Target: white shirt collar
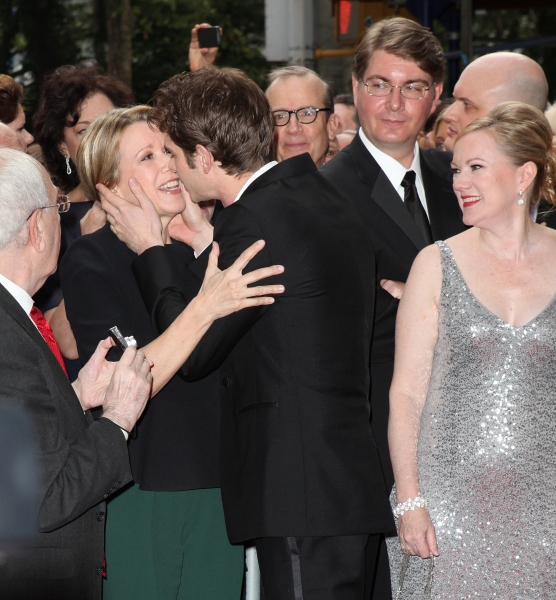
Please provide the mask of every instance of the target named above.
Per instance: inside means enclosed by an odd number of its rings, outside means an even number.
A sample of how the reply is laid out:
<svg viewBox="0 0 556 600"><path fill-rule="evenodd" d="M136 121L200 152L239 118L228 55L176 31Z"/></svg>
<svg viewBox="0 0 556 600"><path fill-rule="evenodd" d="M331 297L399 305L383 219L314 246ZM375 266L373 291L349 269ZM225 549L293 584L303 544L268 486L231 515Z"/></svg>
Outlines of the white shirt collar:
<svg viewBox="0 0 556 600"><path fill-rule="evenodd" d="M240 190L234 201L237 202L252 182L276 165L278 164L277 161L271 161L252 174L245 183Z"/></svg>
<svg viewBox="0 0 556 600"><path fill-rule="evenodd" d="M22 288L1 274L0 275L0 282L3 286L14 298L22 308L30 318L30 313L34 303L32 297Z"/></svg>
<svg viewBox="0 0 556 600"><path fill-rule="evenodd" d="M419 152L419 144L415 142L414 156L411 166L407 169L395 159L390 156L379 149L371 142L360 127L359 134L362 142L381 168L402 200L404 199L404 190L401 183L407 171L412 169L416 174L416 185L419 196L428 215L428 208L426 202L426 197L422 179Z"/></svg>

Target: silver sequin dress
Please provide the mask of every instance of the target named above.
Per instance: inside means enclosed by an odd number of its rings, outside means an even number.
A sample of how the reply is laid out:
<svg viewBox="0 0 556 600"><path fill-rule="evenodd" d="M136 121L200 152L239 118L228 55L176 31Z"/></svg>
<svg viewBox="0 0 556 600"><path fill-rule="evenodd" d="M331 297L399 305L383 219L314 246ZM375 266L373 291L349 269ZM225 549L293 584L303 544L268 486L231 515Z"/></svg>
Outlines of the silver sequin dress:
<svg viewBox="0 0 556 600"><path fill-rule="evenodd" d="M422 414L418 450L418 466L421 495L427 498L440 552L433 573L432 598L439 600L476 598L513 600L556 599L556 298L537 317L522 327L513 327L494 315L475 298L464 281L449 247L443 242L437 242L441 253L442 283L438 338L426 403ZM412 556L400 598L415 600L423 599L429 562ZM388 543L394 598L397 590L402 557L397 537L389 539Z"/></svg>

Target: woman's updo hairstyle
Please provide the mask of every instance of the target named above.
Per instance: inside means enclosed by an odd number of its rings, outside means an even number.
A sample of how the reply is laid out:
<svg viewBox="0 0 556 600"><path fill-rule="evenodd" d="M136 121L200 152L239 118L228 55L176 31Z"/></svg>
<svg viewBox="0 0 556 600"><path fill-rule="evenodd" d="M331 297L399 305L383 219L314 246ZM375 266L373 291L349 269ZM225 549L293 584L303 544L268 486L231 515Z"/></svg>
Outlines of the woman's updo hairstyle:
<svg viewBox="0 0 556 600"><path fill-rule="evenodd" d="M141 122L147 122L152 108L142 105L138 105L130 108L121 108L113 109L99 116L89 125L80 142L77 153L77 171L86 196L95 200L100 200L100 196L95 184L102 183L111 190L119 183L120 146L123 135L129 126Z"/></svg>
<svg viewBox="0 0 556 600"><path fill-rule="evenodd" d="M534 206L543 200L556 208L556 149L553 143L553 133L548 121L542 112L533 106L519 102L503 102L496 106L485 116L479 118L468 125L457 137L456 142L463 136L471 132L482 131L492 136L499 149L509 162L518 168L527 162L533 162L537 168L537 174L529 195L530 204Z"/></svg>

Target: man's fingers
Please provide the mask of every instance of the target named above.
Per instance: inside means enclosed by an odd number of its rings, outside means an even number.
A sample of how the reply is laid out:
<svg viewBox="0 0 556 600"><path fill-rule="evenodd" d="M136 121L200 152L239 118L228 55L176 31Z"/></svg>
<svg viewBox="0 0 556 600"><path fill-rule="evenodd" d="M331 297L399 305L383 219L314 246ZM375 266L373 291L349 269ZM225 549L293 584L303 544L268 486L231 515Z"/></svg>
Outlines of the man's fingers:
<svg viewBox="0 0 556 600"><path fill-rule="evenodd" d="M110 337L100 341L97 346L91 358L97 361L103 361L105 358L108 352L112 346L112 341Z"/></svg>
<svg viewBox="0 0 556 600"><path fill-rule="evenodd" d="M139 206L144 209L153 207L153 204L144 191L140 183L136 179L132 177L129 181L129 185L130 189L134 196L137 200Z"/></svg>
<svg viewBox="0 0 556 600"><path fill-rule="evenodd" d="M127 201L113 192L101 183L97 183L96 187L99 192L101 196L101 206L107 213L111 214L119 212L120 207L124 206Z"/></svg>
<svg viewBox="0 0 556 600"><path fill-rule="evenodd" d="M263 279L280 274L284 272L284 267L281 265L273 265L273 266L261 268L246 274L241 277L241 283L245 285L250 285L250 284Z"/></svg>
<svg viewBox="0 0 556 600"><path fill-rule="evenodd" d="M124 352L118 363L118 365L126 366L130 366L133 362L135 358L138 351L135 346L129 346Z"/></svg>

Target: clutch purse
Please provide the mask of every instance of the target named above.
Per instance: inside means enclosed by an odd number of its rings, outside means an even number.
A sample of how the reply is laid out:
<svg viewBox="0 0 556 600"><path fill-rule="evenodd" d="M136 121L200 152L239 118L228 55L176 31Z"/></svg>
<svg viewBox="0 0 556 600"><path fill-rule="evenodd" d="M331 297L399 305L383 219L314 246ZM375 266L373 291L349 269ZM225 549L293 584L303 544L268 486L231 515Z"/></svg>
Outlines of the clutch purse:
<svg viewBox="0 0 556 600"><path fill-rule="evenodd" d="M431 591L433 578L433 574L435 562L435 557L432 556L428 559L423 559L429 561L428 573L423 596L424 600L431 600ZM410 555L405 553L402 562L398 587L396 596L396 600L400 599L406 572L409 566Z"/></svg>

